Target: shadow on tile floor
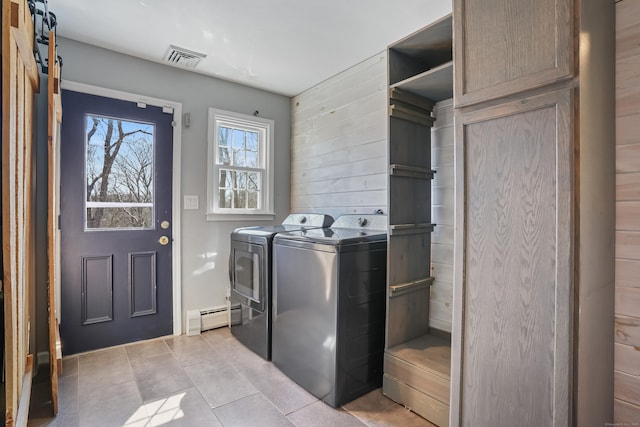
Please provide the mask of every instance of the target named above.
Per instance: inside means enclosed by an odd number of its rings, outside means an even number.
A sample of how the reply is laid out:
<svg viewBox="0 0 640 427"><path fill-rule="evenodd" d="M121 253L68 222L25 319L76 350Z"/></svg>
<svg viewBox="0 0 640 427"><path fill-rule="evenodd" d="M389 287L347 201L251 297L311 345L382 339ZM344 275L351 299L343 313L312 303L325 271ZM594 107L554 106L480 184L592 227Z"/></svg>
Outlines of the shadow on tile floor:
<svg viewBox="0 0 640 427"><path fill-rule="evenodd" d="M63 373L59 379L59 413L53 418L48 368L40 368L33 382L30 416L28 426L93 427L125 426L129 427L164 426L203 426L246 427L258 426L339 427L428 427L432 424L382 395L381 390L375 390L337 409L332 408L307 392L283 374L272 364L262 359L243 346L232 336L227 328L221 328L195 336L166 337L63 358Z"/></svg>

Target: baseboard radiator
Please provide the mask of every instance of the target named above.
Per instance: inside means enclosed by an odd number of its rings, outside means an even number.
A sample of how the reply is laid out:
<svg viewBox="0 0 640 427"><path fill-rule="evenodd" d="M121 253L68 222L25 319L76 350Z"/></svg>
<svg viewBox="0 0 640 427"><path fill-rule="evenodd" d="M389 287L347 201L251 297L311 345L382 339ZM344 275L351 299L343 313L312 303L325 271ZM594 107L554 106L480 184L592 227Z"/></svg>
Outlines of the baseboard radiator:
<svg viewBox="0 0 640 427"><path fill-rule="evenodd" d="M226 326L239 320L241 315L240 305L236 305L229 307L226 305L205 309L195 310L187 310L187 335L197 335L205 331Z"/></svg>

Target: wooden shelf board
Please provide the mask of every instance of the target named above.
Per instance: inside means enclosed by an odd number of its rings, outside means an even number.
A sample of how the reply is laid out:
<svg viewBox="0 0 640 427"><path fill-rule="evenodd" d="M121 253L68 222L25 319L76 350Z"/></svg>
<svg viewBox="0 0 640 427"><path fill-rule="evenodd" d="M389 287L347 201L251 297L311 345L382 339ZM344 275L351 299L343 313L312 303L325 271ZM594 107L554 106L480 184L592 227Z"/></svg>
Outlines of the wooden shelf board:
<svg viewBox="0 0 640 427"><path fill-rule="evenodd" d="M391 236L398 236L415 234L419 234L432 233L434 229L436 224L428 223L423 224L395 224L390 226L388 234Z"/></svg>
<svg viewBox="0 0 640 427"><path fill-rule="evenodd" d="M435 172L431 169L417 167L413 166L398 164L394 163L389 166L389 172L391 176L400 177L416 178L421 179L429 180L433 178Z"/></svg>
<svg viewBox="0 0 640 427"><path fill-rule="evenodd" d="M399 103L405 104L426 114L431 117L435 103L432 101L408 92L406 92L396 87L389 87L388 94L390 104Z"/></svg>
<svg viewBox="0 0 640 427"><path fill-rule="evenodd" d="M443 338L434 335L426 334L410 341L395 346L386 350L388 354L404 361L414 366L419 369L432 373L446 379L450 379L451 349L451 345L449 341Z"/></svg>
<svg viewBox="0 0 640 427"><path fill-rule="evenodd" d="M420 279L409 282L400 283L396 284L391 284L389 287L389 297L391 298L427 288L432 285L434 281L434 277L428 277L426 278Z"/></svg>
<svg viewBox="0 0 640 427"><path fill-rule="evenodd" d="M453 94L453 62L451 61L417 75L401 81L391 86L391 88L398 88L410 93L427 98L432 101L437 102L447 99L452 98Z"/></svg>

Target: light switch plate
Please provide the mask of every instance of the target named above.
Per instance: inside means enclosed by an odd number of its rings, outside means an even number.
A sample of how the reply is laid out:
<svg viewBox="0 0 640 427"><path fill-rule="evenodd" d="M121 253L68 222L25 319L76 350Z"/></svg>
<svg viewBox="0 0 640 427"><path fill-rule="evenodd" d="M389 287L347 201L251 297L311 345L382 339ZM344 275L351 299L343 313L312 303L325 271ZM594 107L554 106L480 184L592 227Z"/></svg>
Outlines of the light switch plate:
<svg viewBox="0 0 640 427"><path fill-rule="evenodd" d="M183 204L184 210L197 210L199 206L199 199L198 195L185 195Z"/></svg>

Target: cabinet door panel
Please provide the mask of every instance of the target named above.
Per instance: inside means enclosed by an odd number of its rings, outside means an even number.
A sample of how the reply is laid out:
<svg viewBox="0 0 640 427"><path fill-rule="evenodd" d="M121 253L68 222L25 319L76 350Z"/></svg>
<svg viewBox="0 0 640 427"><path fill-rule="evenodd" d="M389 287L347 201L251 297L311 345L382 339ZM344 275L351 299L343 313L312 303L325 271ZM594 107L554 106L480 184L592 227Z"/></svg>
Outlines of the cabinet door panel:
<svg viewBox="0 0 640 427"><path fill-rule="evenodd" d="M455 14L454 22L456 74L456 106L468 105L525 91L572 77L574 73L572 0L454 0Z"/></svg>
<svg viewBox="0 0 640 427"><path fill-rule="evenodd" d="M528 426L567 425L569 417L571 295L573 265L571 245L572 229L573 157L572 152L572 95L568 89L465 114L459 114L457 122L457 179L464 187L458 197L457 229L461 231L457 241L456 274L454 294L454 330L461 331L459 341L454 343L454 394L460 402L452 402L452 425Z"/></svg>

